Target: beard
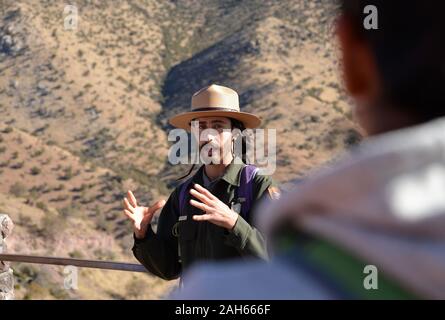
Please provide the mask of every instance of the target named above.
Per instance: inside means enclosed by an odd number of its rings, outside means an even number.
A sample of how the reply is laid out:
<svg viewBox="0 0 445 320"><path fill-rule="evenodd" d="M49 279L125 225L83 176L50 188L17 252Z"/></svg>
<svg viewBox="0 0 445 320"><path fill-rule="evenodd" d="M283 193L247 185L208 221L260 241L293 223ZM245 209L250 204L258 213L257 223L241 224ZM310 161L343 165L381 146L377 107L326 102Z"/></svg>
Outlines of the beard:
<svg viewBox="0 0 445 320"><path fill-rule="evenodd" d="M200 155L200 161L205 164L220 164L221 162L220 150L220 146L217 142L211 141L204 143L200 148L199 157Z"/></svg>

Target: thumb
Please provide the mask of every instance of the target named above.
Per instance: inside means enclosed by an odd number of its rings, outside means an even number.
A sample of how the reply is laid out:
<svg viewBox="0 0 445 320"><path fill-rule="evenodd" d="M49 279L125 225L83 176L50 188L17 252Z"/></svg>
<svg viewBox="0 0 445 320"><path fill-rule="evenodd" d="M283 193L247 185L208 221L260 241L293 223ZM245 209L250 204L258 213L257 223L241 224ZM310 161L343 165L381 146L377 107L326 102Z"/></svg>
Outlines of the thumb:
<svg viewBox="0 0 445 320"><path fill-rule="evenodd" d="M149 208L148 209L148 213L151 215L153 215L155 212L163 207L165 207L164 206L166 202L163 198L162 200L157 201L154 205Z"/></svg>

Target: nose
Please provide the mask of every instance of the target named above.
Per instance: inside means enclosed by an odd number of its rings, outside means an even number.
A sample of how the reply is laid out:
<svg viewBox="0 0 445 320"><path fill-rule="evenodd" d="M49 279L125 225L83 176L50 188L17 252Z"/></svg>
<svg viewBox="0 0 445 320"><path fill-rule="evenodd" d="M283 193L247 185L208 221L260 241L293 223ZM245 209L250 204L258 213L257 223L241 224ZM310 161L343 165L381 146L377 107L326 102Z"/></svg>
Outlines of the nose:
<svg viewBox="0 0 445 320"><path fill-rule="evenodd" d="M212 131L214 130L204 130L201 135L202 142L210 142L215 140L216 138L215 134Z"/></svg>

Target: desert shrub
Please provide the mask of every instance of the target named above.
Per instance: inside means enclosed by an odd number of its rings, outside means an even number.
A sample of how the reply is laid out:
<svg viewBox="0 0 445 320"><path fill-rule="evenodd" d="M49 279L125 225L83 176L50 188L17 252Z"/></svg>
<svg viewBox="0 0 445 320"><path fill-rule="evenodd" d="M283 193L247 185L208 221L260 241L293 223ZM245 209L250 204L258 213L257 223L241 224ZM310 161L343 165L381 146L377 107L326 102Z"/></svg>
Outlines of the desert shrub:
<svg viewBox="0 0 445 320"><path fill-rule="evenodd" d="M36 203L36 207L39 209L43 210L43 211L47 212L49 211L47 205L43 202L40 201Z"/></svg>
<svg viewBox="0 0 445 320"><path fill-rule="evenodd" d="M38 149L40 150L37 150L31 154L31 157L34 158L39 156L43 154L44 150L42 149Z"/></svg>
<svg viewBox="0 0 445 320"><path fill-rule="evenodd" d="M94 255L100 260L114 260L115 258L116 257L114 252L113 251L99 248L93 251Z"/></svg>
<svg viewBox="0 0 445 320"><path fill-rule="evenodd" d="M32 223L32 219L28 216L23 215L25 214L20 213L18 217L18 222L17 220L18 225L25 226L30 226Z"/></svg>
<svg viewBox="0 0 445 320"><path fill-rule="evenodd" d="M67 206L57 210L62 217L66 218L69 217L79 217L81 212L77 205L69 205L71 206Z"/></svg>
<svg viewBox="0 0 445 320"><path fill-rule="evenodd" d="M80 259L84 257L83 253L80 251L76 249L76 250L71 251L69 254L70 257L73 258Z"/></svg>
<svg viewBox="0 0 445 320"><path fill-rule="evenodd" d="M0 163L0 168L7 167L9 165L10 161L5 161Z"/></svg>
<svg viewBox="0 0 445 320"><path fill-rule="evenodd" d="M51 286L49 290L49 292L52 296L58 300L65 300L69 298L70 297L67 290L58 286Z"/></svg>
<svg viewBox="0 0 445 320"><path fill-rule="evenodd" d="M14 270L14 275L19 285L20 284L25 283L29 283L37 279L38 275L38 271L36 267L32 265L28 264L18 264L18 265Z"/></svg>
<svg viewBox="0 0 445 320"><path fill-rule="evenodd" d="M40 231L39 229L41 235L47 237L53 237L58 234L62 233L66 227L67 223L65 219L59 215L49 212L47 212L43 218L41 220L41 226Z"/></svg>
<svg viewBox="0 0 445 320"><path fill-rule="evenodd" d="M24 162L22 161L17 163L16 163L10 166L11 169L17 169L15 170L23 168Z"/></svg>
<svg viewBox="0 0 445 320"><path fill-rule="evenodd" d="M32 282L27 286L27 290L26 293L23 298L25 300L30 300L37 299L41 298L47 294L47 289L38 284L34 282Z"/></svg>
<svg viewBox="0 0 445 320"><path fill-rule="evenodd" d="M108 220L103 213L100 213L96 215L96 229L99 230L109 233L113 230L115 223L115 222Z"/></svg>
<svg viewBox="0 0 445 320"><path fill-rule="evenodd" d="M27 193L27 191L26 186L19 182L17 182L10 186L10 188L9 193L15 196L16 197L22 197L26 195Z"/></svg>
<svg viewBox="0 0 445 320"><path fill-rule="evenodd" d="M126 297L134 299L142 298L141 297L146 287L145 283L141 281L136 279L132 279L127 283L125 287Z"/></svg>
<svg viewBox="0 0 445 320"><path fill-rule="evenodd" d="M62 184L60 184L52 189L55 191L61 191L65 189L65 186Z"/></svg>
<svg viewBox="0 0 445 320"><path fill-rule="evenodd" d="M10 126L6 127L6 128L2 130L2 134L3 133L7 134L13 131L12 127L8 127Z"/></svg>
<svg viewBox="0 0 445 320"><path fill-rule="evenodd" d="M67 167L62 171L64 172L63 175L60 176L59 179L64 180L69 180L73 177L73 173L72 168L73 167L69 166Z"/></svg>
<svg viewBox="0 0 445 320"><path fill-rule="evenodd" d="M41 169L35 166L31 168L30 173L33 175L37 175L41 173Z"/></svg>

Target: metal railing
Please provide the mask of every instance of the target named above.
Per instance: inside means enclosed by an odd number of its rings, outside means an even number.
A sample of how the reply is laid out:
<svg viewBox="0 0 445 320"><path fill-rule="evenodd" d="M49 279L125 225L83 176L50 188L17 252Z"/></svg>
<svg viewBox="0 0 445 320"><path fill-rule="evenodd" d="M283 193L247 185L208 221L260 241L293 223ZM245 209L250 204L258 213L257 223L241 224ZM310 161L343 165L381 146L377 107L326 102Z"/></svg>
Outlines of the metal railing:
<svg viewBox="0 0 445 320"><path fill-rule="evenodd" d="M114 270L136 272L148 272L143 266L139 264L119 262L96 260L79 259L71 258L56 257L38 256L31 255L9 254L0 254L0 261L17 262L40 264L72 266L101 269Z"/></svg>

